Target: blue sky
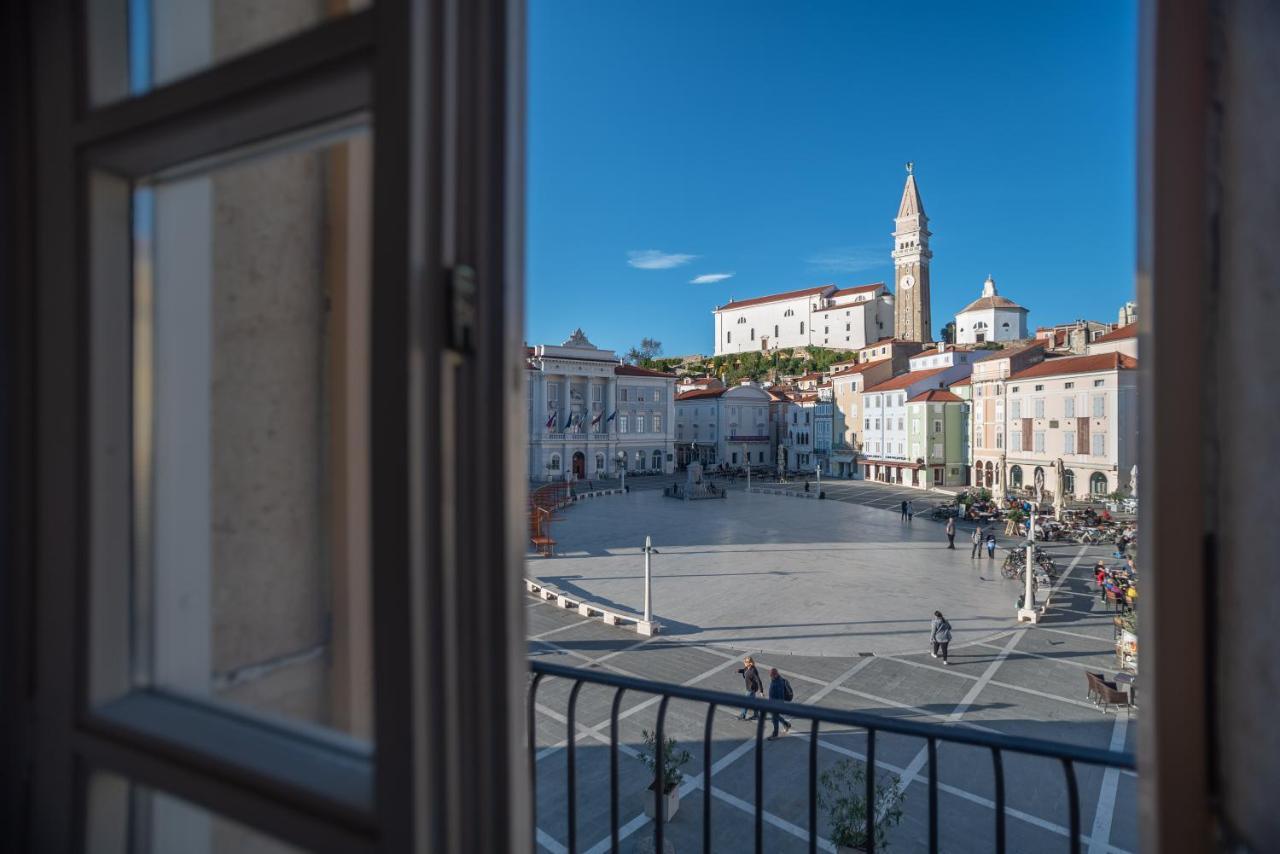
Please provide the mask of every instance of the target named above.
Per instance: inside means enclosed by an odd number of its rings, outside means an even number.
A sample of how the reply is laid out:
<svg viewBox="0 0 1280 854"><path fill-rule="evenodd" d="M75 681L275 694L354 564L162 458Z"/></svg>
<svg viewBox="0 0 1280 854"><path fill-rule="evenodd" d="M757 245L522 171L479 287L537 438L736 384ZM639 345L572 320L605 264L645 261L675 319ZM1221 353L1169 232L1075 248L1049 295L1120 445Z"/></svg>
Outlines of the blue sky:
<svg viewBox="0 0 1280 854"><path fill-rule="evenodd" d="M1032 327L1086 316L1114 322L1118 305L1134 297L1137 3L1124 0L1021 3L712 2L708 0L529 0L527 277L526 333L530 343L559 343L580 325L596 345L624 350L647 335L662 340L667 355L712 351L712 308L726 301L832 282L844 286L892 280L890 235L905 177L903 162L913 161L933 236L932 299L934 333L979 292L989 272L1003 294L1030 308ZM694 284L695 277L732 276Z"/></svg>

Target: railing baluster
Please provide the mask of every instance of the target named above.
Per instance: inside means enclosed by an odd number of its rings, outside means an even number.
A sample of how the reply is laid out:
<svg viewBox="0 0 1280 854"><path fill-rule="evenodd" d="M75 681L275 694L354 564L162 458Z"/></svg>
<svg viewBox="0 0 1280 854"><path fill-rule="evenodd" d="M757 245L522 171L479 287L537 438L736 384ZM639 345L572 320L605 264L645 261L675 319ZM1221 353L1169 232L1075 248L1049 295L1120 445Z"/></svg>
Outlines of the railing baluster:
<svg viewBox="0 0 1280 854"><path fill-rule="evenodd" d="M817 850L818 831L817 822L817 774L819 730L819 720L815 717L811 723L808 781L809 785L808 821L809 837L809 854L816 854Z"/></svg>
<svg viewBox="0 0 1280 854"><path fill-rule="evenodd" d="M1079 797L1073 761L1063 757L1062 762L1067 782L1068 792L1070 845L1068 850L1073 854L1080 854L1080 832Z"/></svg>
<svg viewBox="0 0 1280 854"><path fill-rule="evenodd" d="M934 854L938 851L937 783L937 757L936 738L931 736L928 740L928 757L929 771L928 788L929 830L929 851Z"/></svg>
<svg viewBox="0 0 1280 854"><path fill-rule="evenodd" d="M1062 761L1068 785L1070 850L1075 854L1081 850L1081 820L1075 763L1083 762L1109 768L1136 770L1134 754L1005 735L944 728L936 725L847 710L812 707L809 762L809 851L823 846L818 830L817 799L819 733L822 723L863 729L867 732L866 799L871 806L865 831L868 852L876 848L876 745L878 731L927 740L929 851L939 850L938 745L939 741L991 749L995 775L996 853L1006 851L1006 803L1003 756L1006 751ZM569 850L576 850L576 702L583 683L612 686L615 690L610 718L610 837L615 853L620 847L619 721L622 698L626 691L639 691L661 698L657 723L654 780L655 843L665 845L665 803L663 764L666 730L665 713L671 698L706 704L703 753L705 800L703 804L703 851L712 850L711 808L714 714L719 705L741 705L739 697L692 686L672 685L611 673L591 671L535 660L528 663L533 677L528 688L527 710L531 836L537 838L537 692L544 677L549 676L573 681L567 716L567 785L569 797ZM764 802L764 728L768 716L758 708L756 729L754 849L763 852ZM731 840L740 849L742 839ZM752 698L747 703L766 705Z"/></svg>
<svg viewBox="0 0 1280 854"><path fill-rule="evenodd" d="M756 739L755 773L754 791L755 795L754 840L756 854L763 854L763 735L766 715L763 711L757 710L758 716Z"/></svg>
<svg viewBox="0 0 1280 854"><path fill-rule="evenodd" d="M611 707L610 728L610 799L611 837L612 851L616 854L620 851L619 820L619 778L618 751L618 724L620 703L626 688L617 688Z"/></svg>
<svg viewBox="0 0 1280 854"><path fill-rule="evenodd" d="M1005 804L1004 781L1002 754L999 748L992 747L995 780L996 854L1005 854L1006 847L1005 832Z"/></svg>
<svg viewBox="0 0 1280 854"><path fill-rule="evenodd" d="M873 854L875 847L875 833L877 805L875 794L875 762L876 730L867 728L867 742L865 782L866 786L865 797L866 808L865 847L867 854Z"/></svg>
<svg viewBox="0 0 1280 854"><path fill-rule="evenodd" d="M543 675L542 673L535 673L529 689L527 708L528 746L530 777L530 814L531 838L536 839L537 835L537 767L536 744L536 721L535 712L536 692Z"/></svg>
<svg viewBox="0 0 1280 854"><path fill-rule="evenodd" d="M665 828L664 801L665 797L664 788L664 727L666 710L670 696L663 693L657 714L655 741L655 755L654 803L655 807L654 828L655 851L659 854L664 851L664 838Z"/></svg>
<svg viewBox="0 0 1280 854"><path fill-rule="evenodd" d="M711 833L712 768L712 737L714 714L717 707L715 703L709 703L704 728L703 763L703 771L704 791L702 808L703 818L703 848L704 854L712 854Z"/></svg>
<svg viewBox="0 0 1280 854"><path fill-rule="evenodd" d="M567 818L568 824L567 849L570 854L575 854L576 850L576 736L575 719L577 696L583 684L582 680L576 680L569 696L566 721L567 737L567 773L568 805Z"/></svg>

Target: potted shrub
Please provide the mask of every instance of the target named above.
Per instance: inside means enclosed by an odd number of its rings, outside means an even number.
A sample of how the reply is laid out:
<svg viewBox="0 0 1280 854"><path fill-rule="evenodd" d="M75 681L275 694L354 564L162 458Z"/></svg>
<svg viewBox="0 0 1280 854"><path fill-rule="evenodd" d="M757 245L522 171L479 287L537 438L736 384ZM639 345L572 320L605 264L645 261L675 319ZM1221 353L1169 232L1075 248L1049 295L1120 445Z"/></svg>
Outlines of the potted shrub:
<svg viewBox="0 0 1280 854"><path fill-rule="evenodd" d="M831 840L841 854L867 850L866 822L868 806L866 802L865 765L851 759L843 759L820 775L819 805L825 810L830 826ZM885 850L888 830L900 823L903 815L901 804L904 796L896 779L891 779L890 784L876 782L873 824L875 847L877 851Z"/></svg>
<svg viewBox="0 0 1280 854"><path fill-rule="evenodd" d="M677 812L679 804L679 788L684 776L680 768L691 760L691 754L686 750L677 748L678 743L675 738L669 737L664 740L661 751L663 791L663 821L670 821ZM658 752L656 742L656 733L642 729L643 749L639 751L639 758L648 771L650 779L648 790L652 794ZM644 799L645 815L654 818L654 800L651 794Z"/></svg>

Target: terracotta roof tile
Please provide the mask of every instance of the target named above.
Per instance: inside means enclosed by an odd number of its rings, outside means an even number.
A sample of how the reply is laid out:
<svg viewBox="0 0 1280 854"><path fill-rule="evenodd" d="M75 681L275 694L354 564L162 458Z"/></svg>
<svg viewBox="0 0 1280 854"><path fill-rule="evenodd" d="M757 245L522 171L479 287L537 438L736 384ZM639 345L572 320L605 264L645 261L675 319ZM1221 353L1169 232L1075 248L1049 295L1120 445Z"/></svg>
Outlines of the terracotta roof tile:
<svg viewBox="0 0 1280 854"><path fill-rule="evenodd" d="M1130 323L1101 336L1090 343L1104 343L1137 337L1137 323Z"/></svg>
<svg viewBox="0 0 1280 854"><path fill-rule="evenodd" d="M715 388L713 389L694 389L676 395L675 400L680 401L699 399L718 398L725 394L728 388Z"/></svg>
<svg viewBox="0 0 1280 854"><path fill-rule="evenodd" d="M961 398L947 390L939 389L930 389L909 399L909 402L932 402L936 403L953 402L964 402Z"/></svg>
<svg viewBox="0 0 1280 854"><path fill-rule="evenodd" d="M829 295L829 298L835 298L873 291L878 288L885 288L885 282L878 282L871 284L842 289L838 289Z"/></svg>
<svg viewBox="0 0 1280 854"><path fill-rule="evenodd" d="M1118 353L1108 353L1091 355L1051 358L1011 375L1008 380L1016 380L1070 374L1099 372L1109 370L1132 370L1138 367L1137 359Z"/></svg>
<svg viewBox="0 0 1280 854"><path fill-rule="evenodd" d="M797 298L825 292L829 289L834 289L834 285L827 284L820 286L741 300L733 300L722 306L717 307L716 311L720 311L741 308L746 306Z"/></svg>
<svg viewBox="0 0 1280 854"><path fill-rule="evenodd" d="M943 367L921 370L901 374L873 387L866 389L863 393L874 393L901 389L949 369L950 365Z"/></svg>

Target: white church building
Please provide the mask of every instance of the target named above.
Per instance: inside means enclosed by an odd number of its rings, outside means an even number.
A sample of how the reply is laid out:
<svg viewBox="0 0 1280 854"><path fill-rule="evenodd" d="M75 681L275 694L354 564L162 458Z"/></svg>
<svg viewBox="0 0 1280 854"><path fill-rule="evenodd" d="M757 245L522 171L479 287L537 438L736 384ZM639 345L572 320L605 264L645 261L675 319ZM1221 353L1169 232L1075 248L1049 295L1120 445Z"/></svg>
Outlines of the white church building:
<svg viewBox="0 0 1280 854"><path fill-rule="evenodd" d="M989 275L984 283L981 296L956 314L956 344L978 344L986 342L1021 340L1028 337L1027 324L1028 310L1009 299L998 294L993 278Z"/></svg>
<svg viewBox="0 0 1280 854"><path fill-rule="evenodd" d="M883 338L892 337L894 330L894 298L883 283L841 289L831 284L742 300L733 300L715 309L715 355L811 346L839 349L857 350Z"/></svg>

